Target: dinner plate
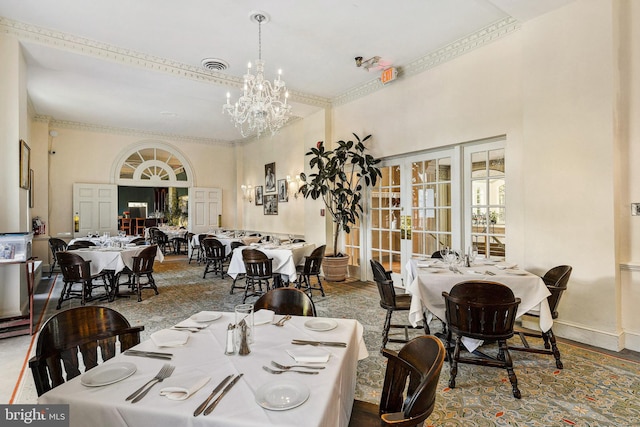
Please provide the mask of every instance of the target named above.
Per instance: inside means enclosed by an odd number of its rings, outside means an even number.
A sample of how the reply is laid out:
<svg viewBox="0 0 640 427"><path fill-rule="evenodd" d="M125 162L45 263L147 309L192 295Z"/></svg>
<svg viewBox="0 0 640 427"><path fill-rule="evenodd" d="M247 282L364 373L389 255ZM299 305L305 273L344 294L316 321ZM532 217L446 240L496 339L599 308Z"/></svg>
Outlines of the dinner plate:
<svg viewBox="0 0 640 427"><path fill-rule="evenodd" d="M309 320L304 323L304 326L308 329L315 331L327 331L337 328L338 324L335 320L331 319L316 318L316 319Z"/></svg>
<svg viewBox="0 0 640 427"><path fill-rule="evenodd" d="M135 364L127 362L114 362L100 365L83 374L81 378L81 384L90 387L96 387L111 384L122 380L130 376L135 373L137 368Z"/></svg>
<svg viewBox="0 0 640 427"><path fill-rule="evenodd" d="M309 388L304 384L294 381L278 381L267 383L259 387L256 392L256 402L265 409L277 411L291 409L301 405L307 400L310 394Z"/></svg>
<svg viewBox="0 0 640 427"><path fill-rule="evenodd" d="M175 330L164 329L151 334L151 339L157 347L175 347L183 345L188 341L189 337L189 332Z"/></svg>
<svg viewBox="0 0 640 427"><path fill-rule="evenodd" d="M520 276L529 274L528 273L528 272L524 270L512 269L507 269L503 270L508 274L513 275L520 275Z"/></svg>
<svg viewBox="0 0 640 427"><path fill-rule="evenodd" d="M222 317L222 313L220 312L208 311L202 311L200 312L195 314L190 317L189 319L195 322L210 322L218 319Z"/></svg>

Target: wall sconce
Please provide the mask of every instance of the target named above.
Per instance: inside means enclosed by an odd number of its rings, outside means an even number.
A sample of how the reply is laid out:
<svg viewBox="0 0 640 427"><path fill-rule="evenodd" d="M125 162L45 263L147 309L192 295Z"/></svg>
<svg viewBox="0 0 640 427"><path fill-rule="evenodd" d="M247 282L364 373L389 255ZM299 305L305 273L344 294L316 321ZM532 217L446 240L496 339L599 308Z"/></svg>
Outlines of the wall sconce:
<svg viewBox="0 0 640 427"><path fill-rule="evenodd" d="M286 177L288 184L289 194L294 196L293 197L297 199L299 195L298 191L301 185L300 175L295 175L295 176L294 180L292 180L290 175L287 175Z"/></svg>
<svg viewBox="0 0 640 427"><path fill-rule="evenodd" d="M245 184L241 185L241 189L243 194L242 196L243 200L248 201L250 204L252 201L252 186L250 185L243 185Z"/></svg>

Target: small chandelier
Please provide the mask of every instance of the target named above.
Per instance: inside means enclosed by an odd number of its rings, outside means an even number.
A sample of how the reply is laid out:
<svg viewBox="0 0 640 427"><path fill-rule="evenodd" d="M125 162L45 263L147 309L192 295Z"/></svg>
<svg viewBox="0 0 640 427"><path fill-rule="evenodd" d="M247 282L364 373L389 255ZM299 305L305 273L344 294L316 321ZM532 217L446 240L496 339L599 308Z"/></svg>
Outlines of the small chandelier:
<svg viewBox="0 0 640 427"><path fill-rule="evenodd" d="M252 66L249 62L247 72L244 76L243 94L234 105L230 101L231 94L227 91L227 100L223 107L223 113L229 114L232 121L243 137L255 134L259 137L268 130L274 135L288 120L291 110L291 106L287 104L288 92L285 86L285 82L281 80L281 70L278 71L278 78L272 83L264 78L264 63L261 57L261 23L268 19L264 14L259 12L251 15L251 19L258 23L259 56L256 62L256 75L251 74Z"/></svg>

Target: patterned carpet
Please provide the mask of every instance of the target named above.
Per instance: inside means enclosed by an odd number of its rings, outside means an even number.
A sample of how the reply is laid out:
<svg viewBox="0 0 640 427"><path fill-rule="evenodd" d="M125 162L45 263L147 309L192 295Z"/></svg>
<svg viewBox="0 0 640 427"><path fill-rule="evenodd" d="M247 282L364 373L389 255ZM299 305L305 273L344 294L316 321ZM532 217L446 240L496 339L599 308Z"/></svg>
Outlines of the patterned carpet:
<svg viewBox="0 0 640 427"><path fill-rule="evenodd" d="M455 389L448 389L448 366L446 362L440 379L440 390L435 410L425 425L447 426L631 426L640 424L640 364L609 356L561 342L560 347L565 369L557 370L551 356L517 352L511 352L523 399L514 399L505 370L467 365L460 365ZM172 325L201 310L215 310L232 311L234 306L241 301L241 293L229 294L231 279L209 276L202 280L203 267L195 264L188 265L184 258L167 257L164 263L156 265L155 276L160 292L157 296L150 290L143 291L143 302L137 303L135 298L118 300L108 305L124 314L132 324L145 325L144 340L155 331ZM342 283L325 283L326 297L313 295L319 316L357 318L364 327L365 340L371 357L359 362L356 398L377 403L384 376L385 360L379 353L384 312L379 306L379 298L375 284L356 281L349 281ZM20 401L27 402L34 398L32 379L27 376ZM440 321L434 320L431 325L432 332L440 329ZM77 301L64 303L63 308L77 306ZM52 295L59 295L60 278ZM55 313L55 304L49 303L48 310ZM389 344L390 349L399 349L401 344Z"/></svg>

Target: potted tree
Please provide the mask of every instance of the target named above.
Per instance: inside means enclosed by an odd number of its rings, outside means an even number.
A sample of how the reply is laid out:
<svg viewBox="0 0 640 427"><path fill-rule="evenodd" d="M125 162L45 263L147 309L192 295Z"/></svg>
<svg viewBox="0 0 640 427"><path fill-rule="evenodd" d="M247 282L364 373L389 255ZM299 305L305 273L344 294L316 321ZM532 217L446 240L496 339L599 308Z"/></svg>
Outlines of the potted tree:
<svg viewBox="0 0 640 427"><path fill-rule="evenodd" d="M331 150L325 149L323 141L318 142L316 147L307 152L305 156L310 156L309 165L312 171L307 177L304 173L300 175L303 184L298 191L306 198L322 199L334 224L333 237L333 253L326 256L323 262L323 270L326 279L330 281L341 281L346 279L348 264L348 256L339 251L339 238L341 231L348 233L363 211L362 204L362 189L366 186L374 186L381 173L376 165L381 161L366 153L364 142L371 138L369 134L362 139L354 133L355 141L338 141L335 148ZM338 264L336 272L332 267L335 263Z"/></svg>

